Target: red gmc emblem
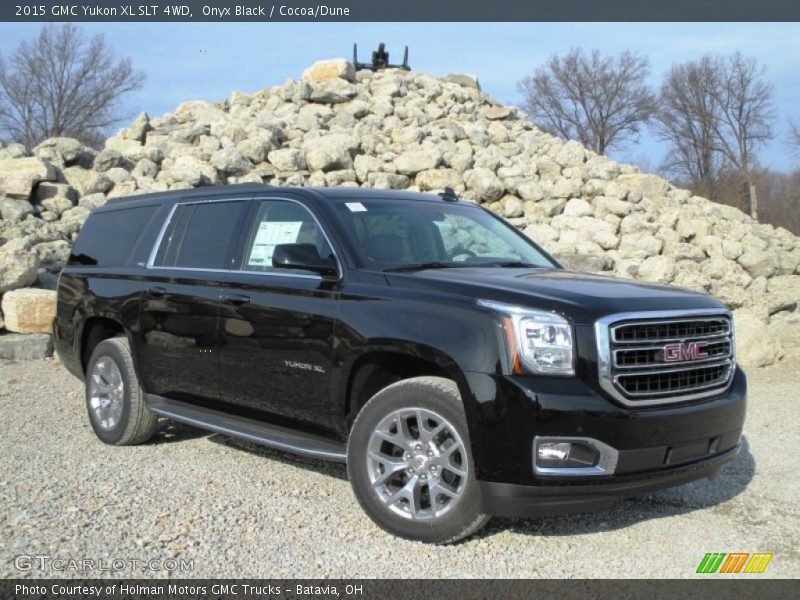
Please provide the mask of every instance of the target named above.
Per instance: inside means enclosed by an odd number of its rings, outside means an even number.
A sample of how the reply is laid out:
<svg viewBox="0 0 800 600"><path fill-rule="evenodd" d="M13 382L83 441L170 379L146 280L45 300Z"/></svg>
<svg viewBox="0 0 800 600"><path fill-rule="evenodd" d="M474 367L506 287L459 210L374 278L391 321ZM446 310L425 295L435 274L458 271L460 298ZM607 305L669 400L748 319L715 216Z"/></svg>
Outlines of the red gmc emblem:
<svg viewBox="0 0 800 600"><path fill-rule="evenodd" d="M675 362L699 360L708 358L708 353L703 350L708 344L705 342L690 342L688 343L674 343L665 345L663 349L663 358L664 362Z"/></svg>

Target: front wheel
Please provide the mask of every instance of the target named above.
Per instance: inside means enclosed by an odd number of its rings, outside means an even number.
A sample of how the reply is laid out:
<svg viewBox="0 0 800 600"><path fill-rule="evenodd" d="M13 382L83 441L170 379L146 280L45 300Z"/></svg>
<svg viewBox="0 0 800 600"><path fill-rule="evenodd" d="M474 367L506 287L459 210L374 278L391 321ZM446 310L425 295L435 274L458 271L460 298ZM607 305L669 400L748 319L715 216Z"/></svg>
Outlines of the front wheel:
<svg viewBox="0 0 800 600"><path fill-rule="evenodd" d="M419 377L398 382L383 389L370 399L356 418L348 443L348 474L356 496L365 511L381 528L401 537L432 543L451 543L472 535L490 519L480 512L477 485L469 446L466 422L458 389L453 381L437 377Z"/></svg>

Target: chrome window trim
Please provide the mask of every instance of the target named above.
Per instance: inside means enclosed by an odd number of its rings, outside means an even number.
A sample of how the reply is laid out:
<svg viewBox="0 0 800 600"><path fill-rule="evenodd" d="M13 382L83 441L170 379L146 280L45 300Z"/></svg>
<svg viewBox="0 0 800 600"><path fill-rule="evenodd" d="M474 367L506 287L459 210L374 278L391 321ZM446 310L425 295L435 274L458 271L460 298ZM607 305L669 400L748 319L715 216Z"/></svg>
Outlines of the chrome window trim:
<svg viewBox="0 0 800 600"><path fill-rule="evenodd" d="M723 392L730 386L736 369L734 332L731 312L725 309L689 309L683 310L648 311L618 313L605 316L595 322L595 339L597 355L598 381L601 388L613 399L626 407L633 408L675 404L701 399ZM729 331L731 343L731 356L724 361L731 363L727 379L717 384L713 388L687 394L678 394L663 398L655 398L648 400L632 400L621 393L616 386L612 373L611 346L611 325L620 321L634 320L661 319L690 320L694 317L726 317L730 323ZM652 343L668 342L670 340L658 340ZM631 370L631 374L639 372Z"/></svg>
<svg viewBox="0 0 800 600"><path fill-rule="evenodd" d="M617 449L594 438L584 437L535 436L533 444L533 470L536 475L549 476L586 476L609 475L615 472L619 454ZM576 442L585 444L596 450L600 455L597 465L584 467L541 467L537 465L538 445L542 442Z"/></svg>
<svg viewBox="0 0 800 600"><path fill-rule="evenodd" d="M175 203L171 208L163 224L151 250L146 265L146 269L155 268L154 265L155 259L164 237L168 228L171 223L175 213L179 204Z"/></svg>
<svg viewBox="0 0 800 600"><path fill-rule="evenodd" d="M343 276L342 264L327 233L315 214L303 203L293 199L269 196L265 197L253 196L245 198L213 198L202 200L192 200L176 202L172 207L164 222L152 248L146 264L147 270L162 270L196 272L225 273L236 273L265 276L270 276L322 280L323 276L316 274L302 274L281 272L280 270L270 271L257 271L241 269L222 269L191 267L165 266L156 266L154 262L169 227L179 206L228 202L258 202L266 200L289 202L300 206L308 212L321 231L333 254L337 267L337 275L335 279L331 278L330 281L340 281Z"/></svg>

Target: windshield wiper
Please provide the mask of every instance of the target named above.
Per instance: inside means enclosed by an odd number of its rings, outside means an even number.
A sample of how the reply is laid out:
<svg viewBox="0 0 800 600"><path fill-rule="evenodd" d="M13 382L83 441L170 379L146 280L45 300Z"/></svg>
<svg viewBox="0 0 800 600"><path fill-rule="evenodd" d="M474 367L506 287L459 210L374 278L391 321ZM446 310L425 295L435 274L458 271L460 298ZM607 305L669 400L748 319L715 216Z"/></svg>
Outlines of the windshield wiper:
<svg viewBox="0 0 800 600"><path fill-rule="evenodd" d="M384 272L398 272L418 270L428 269L451 268L474 266L466 263L447 263L432 261L433 262L416 263L397 266L383 269Z"/></svg>

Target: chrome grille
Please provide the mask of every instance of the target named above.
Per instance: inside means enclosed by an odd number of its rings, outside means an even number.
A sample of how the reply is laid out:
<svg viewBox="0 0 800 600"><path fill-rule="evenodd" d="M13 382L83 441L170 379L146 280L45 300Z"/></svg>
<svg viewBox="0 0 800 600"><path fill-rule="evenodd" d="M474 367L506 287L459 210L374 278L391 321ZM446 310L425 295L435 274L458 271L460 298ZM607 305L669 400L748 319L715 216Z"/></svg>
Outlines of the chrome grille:
<svg viewBox="0 0 800 600"><path fill-rule="evenodd" d="M600 383L603 388L619 401L630 406L643 406L684 401L712 395L724 390L729 385L734 371L733 348L733 333L730 315L726 313L697 311L669 311L662 313L632 313L612 316L599 320L596 326Z"/></svg>

